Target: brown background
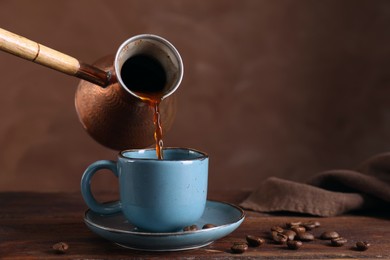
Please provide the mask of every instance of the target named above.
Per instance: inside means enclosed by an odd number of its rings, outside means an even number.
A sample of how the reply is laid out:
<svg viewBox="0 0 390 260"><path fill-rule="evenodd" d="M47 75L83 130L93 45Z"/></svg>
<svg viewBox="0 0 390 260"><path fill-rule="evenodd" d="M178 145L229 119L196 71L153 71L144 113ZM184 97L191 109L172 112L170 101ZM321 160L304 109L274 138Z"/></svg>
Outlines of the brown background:
<svg viewBox="0 0 390 260"><path fill-rule="evenodd" d="M114 53L123 41L136 34L151 33L165 37L178 48L184 61L185 73L183 82L177 93L179 107L173 128L166 135L165 142L167 146L191 147L210 153L210 190L236 187L253 189L266 177L273 176L302 181L319 171L336 168L351 168L371 155L390 150L390 1L323 1L273 0L151 1L90 1L80 0L42 1L0 0L0 27L26 37L90 63L103 56ZM117 152L105 148L94 142L83 130L74 109L74 93L79 80L0 52L0 190L77 191L83 170L92 162L101 159L115 159ZM101 175L96 178L95 187L102 190L117 189L114 177Z"/></svg>

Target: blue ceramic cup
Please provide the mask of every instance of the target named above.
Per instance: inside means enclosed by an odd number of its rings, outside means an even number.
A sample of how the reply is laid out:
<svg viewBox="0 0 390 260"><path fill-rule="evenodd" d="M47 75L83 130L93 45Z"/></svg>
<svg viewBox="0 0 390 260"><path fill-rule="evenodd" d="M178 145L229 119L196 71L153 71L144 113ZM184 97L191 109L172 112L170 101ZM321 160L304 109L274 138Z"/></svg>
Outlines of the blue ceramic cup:
<svg viewBox="0 0 390 260"><path fill-rule="evenodd" d="M156 149L134 150L128 150L120 153L117 161L100 160L90 165L84 173L81 182L81 189L83 198L90 209L101 214L112 214L122 211L127 220L141 230L156 232L171 232L180 230L184 227L195 223L202 215L206 204L208 177L208 158L207 154L191 149L181 148L163 148L164 160L157 160ZM91 180L94 174L101 169L109 169L119 180L119 186L120 200L112 203L100 203L96 201L91 191Z"/></svg>

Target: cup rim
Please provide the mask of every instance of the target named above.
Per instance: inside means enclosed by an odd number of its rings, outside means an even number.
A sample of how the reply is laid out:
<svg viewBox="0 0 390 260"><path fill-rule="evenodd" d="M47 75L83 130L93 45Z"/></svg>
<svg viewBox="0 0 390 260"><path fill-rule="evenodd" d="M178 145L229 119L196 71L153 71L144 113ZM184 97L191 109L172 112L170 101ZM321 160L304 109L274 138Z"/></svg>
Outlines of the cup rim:
<svg viewBox="0 0 390 260"><path fill-rule="evenodd" d="M123 159L129 160L144 161L154 161L163 162L184 161L199 161L204 160L209 158L208 154L204 152L192 148L176 147L163 147L163 151L166 150L185 150L191 152L197 153L201 156L195 158L189 159L165 159L161 160L157 158L134 158L125 156L124 153L129 152L137 152L156 151L156 149L154 148L134 149L129 149L121 151L118 156Z"/></svg>

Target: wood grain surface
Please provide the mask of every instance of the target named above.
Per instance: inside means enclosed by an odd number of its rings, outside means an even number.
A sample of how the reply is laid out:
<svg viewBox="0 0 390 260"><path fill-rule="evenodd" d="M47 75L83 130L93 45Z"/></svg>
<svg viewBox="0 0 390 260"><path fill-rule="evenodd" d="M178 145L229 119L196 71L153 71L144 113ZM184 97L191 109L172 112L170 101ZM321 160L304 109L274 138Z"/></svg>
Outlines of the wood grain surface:
<svg viewBox="0 0 390 260"><path fill-rule="evenodd" d="M371 259L375 258L390 259L390 223L388 214L375 215L371 213L325 218L314 218L309 216L284 214L269 215L247 211L244 223L233 233L205 247L199 249L177 252L144 252L125 249L101 238L89 230L83 222L83 214L86 208L79 193L8 193L0 193L0 259L92 259L161 258L202 259L206 258L221 259L237 258L248 259L258 258L265 259L340 259L344 258L353 259ZM321 226L312 232L317 238L324 230L335 230L348 240L347 244L341 247L331 247L327 241L317 239L312 242L307 242L297 251L288 250L285 245L275 245L269 238L268 232L273 225L283 225L287 222L314 219L321 222ZM250 248L244 253L239 255L231 253L230 248L235 241L245 241L245 236L249 234L264 237L267 241L262 247ZM247 196L249 192L231 191L211 193L208 198L237 203ZM53 244L61 241L66 243L70 246L65 254L60 255L55 253L51 248ZM369 241L372 245L367 251L361 252L353 249L353 245L360 240ZM114 194L101 194L98 199L109 199L116 198Z"/></svg>

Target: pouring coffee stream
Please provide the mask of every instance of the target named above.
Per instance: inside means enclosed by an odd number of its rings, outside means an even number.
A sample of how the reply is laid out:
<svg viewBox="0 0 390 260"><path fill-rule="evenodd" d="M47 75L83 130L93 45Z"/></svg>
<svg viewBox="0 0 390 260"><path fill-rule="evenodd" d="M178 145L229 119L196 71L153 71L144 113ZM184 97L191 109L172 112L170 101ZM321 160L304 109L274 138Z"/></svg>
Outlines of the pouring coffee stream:
<svg viewBox="0 0 390 260"><path fill-rule="evenodd" d="M173 45L166 40L156 35L146 34L134 36L125 41L119 48L115 56L107 56L90 65L70 56L57 51L23 37L0 28L0 50L4 51L33 62L81 79L75 94L75 104L77 113L84 128L92 138L101 144L112 149L121 150L132 148L144 148L156 143L156 149L161 159L163 155L159 152L162 147L162 130L170 129L175 113L175 98L170 96L180 85L183 75L183 65L180 55Z"/></svg>

